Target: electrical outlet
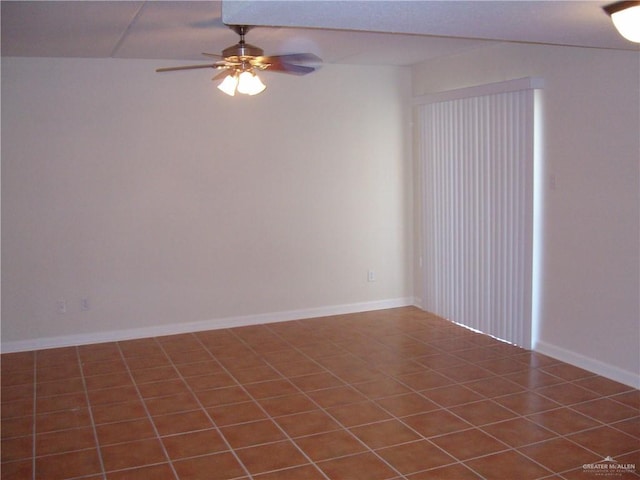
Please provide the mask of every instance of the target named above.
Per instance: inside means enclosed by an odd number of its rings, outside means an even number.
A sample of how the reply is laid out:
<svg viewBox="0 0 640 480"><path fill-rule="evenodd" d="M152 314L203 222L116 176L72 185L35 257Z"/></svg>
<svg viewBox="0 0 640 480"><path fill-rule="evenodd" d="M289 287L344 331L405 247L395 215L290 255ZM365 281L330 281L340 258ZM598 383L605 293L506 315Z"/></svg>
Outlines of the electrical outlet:
<svg viewBox="0 0 640 480"><path fill-rule="evenodd" d="M372 270L368 270L368 274L367 278L368 282L372 282L376 281L376 278L375 271Z"/></svg>

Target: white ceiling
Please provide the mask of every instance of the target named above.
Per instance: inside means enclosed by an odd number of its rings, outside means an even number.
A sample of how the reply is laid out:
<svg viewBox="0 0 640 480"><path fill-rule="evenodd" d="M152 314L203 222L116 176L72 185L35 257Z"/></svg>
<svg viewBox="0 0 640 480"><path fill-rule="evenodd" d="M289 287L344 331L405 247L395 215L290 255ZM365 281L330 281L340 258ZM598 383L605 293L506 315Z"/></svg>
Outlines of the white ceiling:
<svg viewBox="0 0 640 480"><path fill-rule="evenodd" d="M508 1L414 0L320 1L316 0L256 1L12 1L2 0L1 5L1 56L124 58L160 59L178 61L208 61L200 52L219 53L222 49L237 42L237 37L224 23L258 25L247 36L247 42L260 46L269 55L299 52L314 52L327 63L409 65L429 59L504 41L579 46L610 49L640 50L640 45L629 42L618 35L602 6L612 2L595 1L515 0Z"/></svg>

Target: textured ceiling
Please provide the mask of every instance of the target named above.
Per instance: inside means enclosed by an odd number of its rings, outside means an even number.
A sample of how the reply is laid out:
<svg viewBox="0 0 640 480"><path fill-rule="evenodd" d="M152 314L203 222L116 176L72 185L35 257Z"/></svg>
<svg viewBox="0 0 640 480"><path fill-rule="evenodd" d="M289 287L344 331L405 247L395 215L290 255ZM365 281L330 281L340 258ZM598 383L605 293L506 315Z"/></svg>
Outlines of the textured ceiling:
<svg viewBox="0 0 640 480"><path fill-rule="evenodd" d="M598 48L639 50L639 46L626 41L619 36L601 7L610 2L592 1L398 1L319 1L315 0L257 1L12 1L1 1L2 39L2 56L17 56L119 58L135 58L195 61L206 60L200 52L218 53L224 48L237 42L237 37L224 23L257 25L247 36L247 41L264 49L266 54L309 52L317 54L327 63L409 65L433 58L505 41L580 46Z"/></svg>

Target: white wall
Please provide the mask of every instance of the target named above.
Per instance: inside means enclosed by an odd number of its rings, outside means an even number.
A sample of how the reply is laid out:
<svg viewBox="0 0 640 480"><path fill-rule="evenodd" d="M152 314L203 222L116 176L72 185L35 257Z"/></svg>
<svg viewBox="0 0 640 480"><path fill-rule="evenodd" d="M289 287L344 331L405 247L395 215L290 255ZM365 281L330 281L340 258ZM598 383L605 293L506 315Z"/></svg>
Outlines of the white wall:
<svg viewBox="0 0 640 480"><path fill-rule="evenodd" d="M413 95L418 95L530 76L544 78L543 98L543 253L538 350L629 384L640 386L640 239L639 235L640 205L640 53L634 52L562 47L504 44L490 48L429 62L415 67L413 74ZM421 275L415 272L416 293L421 291ZM555 190L551 186L552 176L555 180ZM416 224L421 220L417 211Z"/></svg>
<svg viewBox="0 0 640 480"><path fill-rule="evenodd" d="M412 216L410 138L410 70L401 68L326 66L305 78L265 73L266 92L256 97L226 97L210 81L213 71L193 71L157 74L154 69L174 61L2 58L2 342L6 350L139 335L193 328L192 322L205 322L207 327L239 317L278 319L278 312L304 313L411 303ZM67 313L56 313L57 300L67 301ZM80 311L80 300L89 298L90 311ZM377 281L367 282L367 269L376 271Z"/></svg>

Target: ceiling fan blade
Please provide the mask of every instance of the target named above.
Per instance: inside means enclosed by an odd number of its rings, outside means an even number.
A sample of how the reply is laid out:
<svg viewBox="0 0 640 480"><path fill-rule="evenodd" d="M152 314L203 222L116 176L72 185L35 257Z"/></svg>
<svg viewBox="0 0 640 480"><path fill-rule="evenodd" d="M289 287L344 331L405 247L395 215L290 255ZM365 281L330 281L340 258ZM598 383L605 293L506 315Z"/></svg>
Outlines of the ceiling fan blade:
<svg viewBox="0 0 640 480"><path fill-rule="evenodd" d="M270 64L267 70L270 71L286 73L296 75L305 75L314 72L316 69L312 67L299 65L295 65L290 63L279 61L275 61L273 62L269 62Z"/></svg>
<svg viewBox="0 0 640 480"><path fill-rule="evenodd" d="M310 53L299 53L295 54L290 54L260 57L261 61L266 63L285 62L297 64L302 63L322 63L322 59L315 55Z"/></svg>
<svg viewBox="0 0 640 480"><path fill-rule="evenodd" d="M197 69L208 68L218 68L224 66L224 64L213 63L215 64L190 65L190 66L169 67L165 67L156 69L156 72L163 72L183 70Z"/></svg>
<svg viewBox="0 0 640 480"><path fill-rule="evenodd" d="M223 56L219 54L215 54L204 52L202 52L202 55L206 55L205 56L217 58L224 59L224 57Z"/></svg>
<svg viewBox="0 0 640 480"><path fill-rule="evenodd" d="M221 79L233 73L230 69L224 68L223 71L212 78L212 81L216 81Z"/></svg>

